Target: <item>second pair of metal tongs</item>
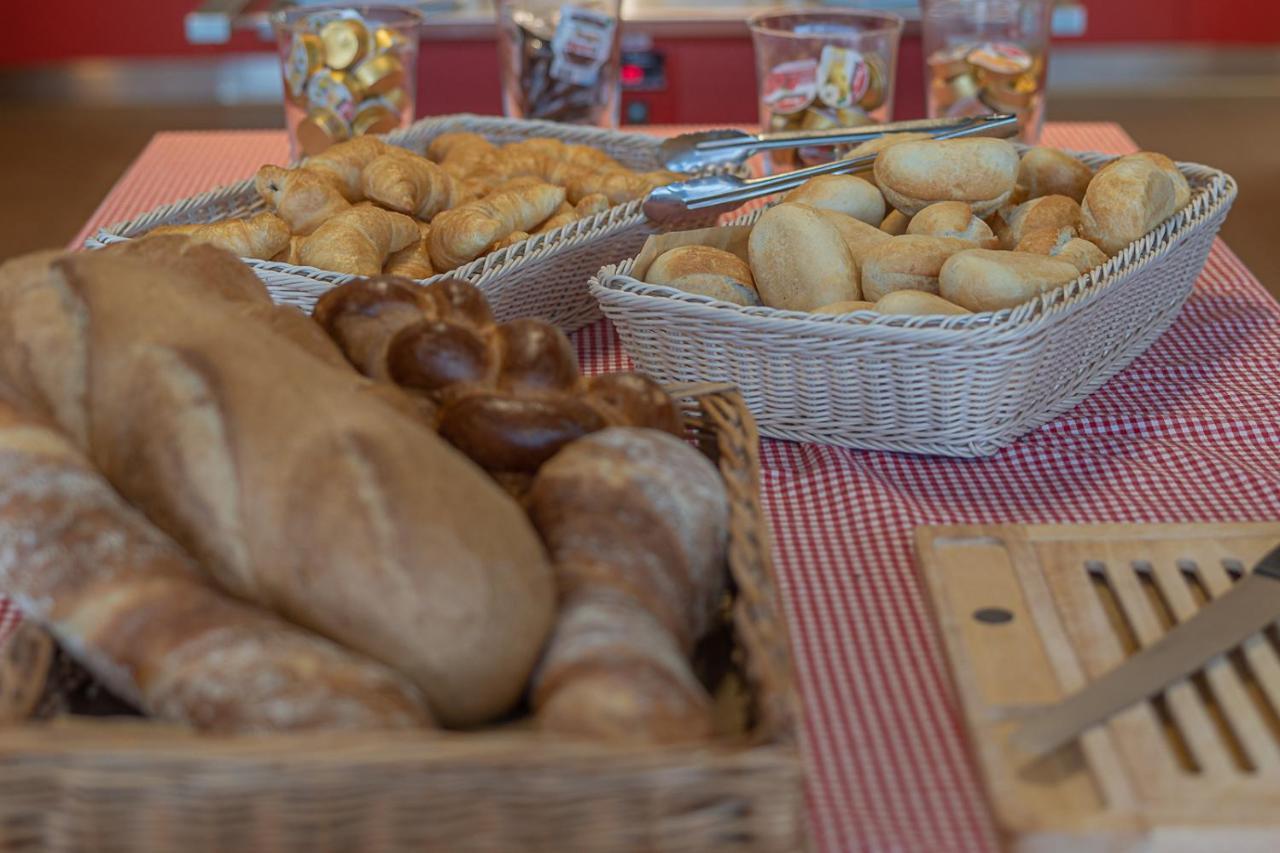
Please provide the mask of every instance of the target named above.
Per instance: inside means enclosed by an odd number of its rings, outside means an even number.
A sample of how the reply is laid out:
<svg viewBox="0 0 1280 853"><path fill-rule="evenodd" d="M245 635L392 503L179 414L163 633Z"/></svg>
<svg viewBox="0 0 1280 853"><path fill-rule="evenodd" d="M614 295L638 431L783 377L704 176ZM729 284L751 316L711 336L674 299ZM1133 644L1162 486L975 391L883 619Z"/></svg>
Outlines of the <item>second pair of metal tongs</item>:
<svg viewBox="0 0 1280 853"><path fill-rule="evenodd" d="M876 157L874 153L866 156L829 163L759 179L745 179L726 174L706 176L657 188L646 197L643 209L649 219L658 223L672 222L696 213L705 214L729 210L749 200L794 188L814 177L832 174L845 174L870 169ZM928 120L881 125L872 128L814 133L795 133L755 136L729 131L737 136L723 138L725 142L737 139L740 150L753 151L813 145L832 145L861 142L894 133L923 132L938 140L977 136L1005 138L1017 133L1017 117L1009 114L992 114L961 119ZM663 142L663 157L672 151L687 150L690 137L702 140L697 144L713 144L717 140L704 134L691 134ZM735 162L731 159L717 162Z"/></svg>

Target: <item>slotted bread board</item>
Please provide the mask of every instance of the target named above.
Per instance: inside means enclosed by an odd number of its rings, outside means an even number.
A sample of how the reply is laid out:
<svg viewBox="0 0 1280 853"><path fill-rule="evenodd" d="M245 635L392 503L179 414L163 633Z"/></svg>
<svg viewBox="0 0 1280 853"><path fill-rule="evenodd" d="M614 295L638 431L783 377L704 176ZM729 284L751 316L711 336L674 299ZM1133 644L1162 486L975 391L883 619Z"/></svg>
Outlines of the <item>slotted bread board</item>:
<svg viewBox="0 0 1280 853"><path fill-rule="evenodd" d="M1021 851L1280 851L1280 637L1274 626L1153 699L1132 707L1031 767L1015 758L1006 743L1015 721L1027 709L1062 698L1102 674L1225 591L1280 539L1280 523L1185 525L1009 525L929 527L916 531L918 563L945 647L973 751L1006 849Z"/></svg>

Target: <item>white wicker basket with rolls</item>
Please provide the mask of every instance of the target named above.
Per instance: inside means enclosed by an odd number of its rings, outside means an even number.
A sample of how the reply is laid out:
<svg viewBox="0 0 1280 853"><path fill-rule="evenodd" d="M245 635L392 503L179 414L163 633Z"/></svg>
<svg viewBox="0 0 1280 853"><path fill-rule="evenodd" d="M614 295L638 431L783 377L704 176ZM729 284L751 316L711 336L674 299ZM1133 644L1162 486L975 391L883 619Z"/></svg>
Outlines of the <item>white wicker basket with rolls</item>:
<svg viewBox="0 0 1280 853"><path fill-rule="evenodd" d="M968 457L989 455L1075 406L1140 354L1168 327L1189 295L1238 189L1232 176L1198 164L1179 163L1194 192L1189 204L1160 226L1081 278L1016 308L965 316L931 317L859 313L831 316L734 305L643 282L629 275L635 259L601 269L590 287L638 368L663 381L729 381L739 386L764 435L857 448ZM1114 157L1085 152L1076 155L1095 168ZM762 213L758 209L731 224L750 224Z"/></svg>
<svg viewBox="0 0 1280 853"><path fill-rule="evenodd" d="M599 317L599 309L587 290L587 280L602 264L632 255L655 230L641 211L642 200L635 200L481 257L449 273L480 286L500 321L535 315L571 332ZM456 115L421 120L386 137L387 141L422 152L434 137L451 132L475 132L498 144L536 137L547 137L598 148L630 168L647 170L660 168L656 153L661 140L654 136L536 121L523 121L468 115ZM266 208L250 179L156 209L137 218L102 229L86 242L90 249L139 236L158 225L207 222L256 213ZM277 262L245 259L269 288L276 301L309 310L320 295L354 276Z"/></svg>

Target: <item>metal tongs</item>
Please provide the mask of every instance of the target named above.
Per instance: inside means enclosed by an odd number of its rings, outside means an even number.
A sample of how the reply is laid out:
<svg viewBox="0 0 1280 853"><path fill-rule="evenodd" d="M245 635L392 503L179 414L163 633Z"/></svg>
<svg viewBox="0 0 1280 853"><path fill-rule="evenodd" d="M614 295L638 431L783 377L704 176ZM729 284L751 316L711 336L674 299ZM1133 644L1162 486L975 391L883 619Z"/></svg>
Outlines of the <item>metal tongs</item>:
<svg viewBox="0 0 1280 853"><path fill-rule="evenodd" d="M845 144L865 141L893 133L923 132L938 140L977 136L1007 138L1017 134L1017 117L1010 114L993 114L962 119L939 119L880 125L873 129L826 131L813 133L797 132L754 136L736 131L714 131L709 134L691 134L667 140L660 150L670 167L680 152L696 152L690 155L708 158L698 161L702 166L731 163L757 151L803 146ZM650 192L643 205L645 216L657 223L673 222L695 213L703 215L730 210L750 200L794 188L815 176L847 173L869 170L877 157L875 153L861 157L842 160L763 178L743 179L733 175L711 175L657 188Z"/></svg>

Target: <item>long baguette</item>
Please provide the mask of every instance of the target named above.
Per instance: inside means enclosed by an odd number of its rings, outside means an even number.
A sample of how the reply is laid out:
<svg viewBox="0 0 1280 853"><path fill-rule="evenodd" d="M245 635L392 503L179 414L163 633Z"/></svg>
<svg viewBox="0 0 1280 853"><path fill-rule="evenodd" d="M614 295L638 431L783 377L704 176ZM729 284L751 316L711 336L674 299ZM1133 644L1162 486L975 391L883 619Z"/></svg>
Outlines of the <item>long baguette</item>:
<svg viewBox="0 0 1280 853"><path fill-rule="evenodd" d="M246 732L318 728L396 728L428 723L417 689L391 670L216 590L181 549L123 501L67 440L53 430L0 401L0 579L0 585L28 617L46 626L64 648L120 697L155 716L213 731Z"/></svg>
<svg viewBox="0 0 1280 853"><path fill-rule="evenodd" d="M122 494L195 556L223 588L400 670L424 692L436 717L449 726L479 723L505 712L519 697L553 619L554 583L545 553L525 514L496 484L434 434L369 391L370 382L277 332L279 314L252 273L227 253L175 237L158 237L91 253L17 260L0 269L0 378L62 426Z"/></svg>

